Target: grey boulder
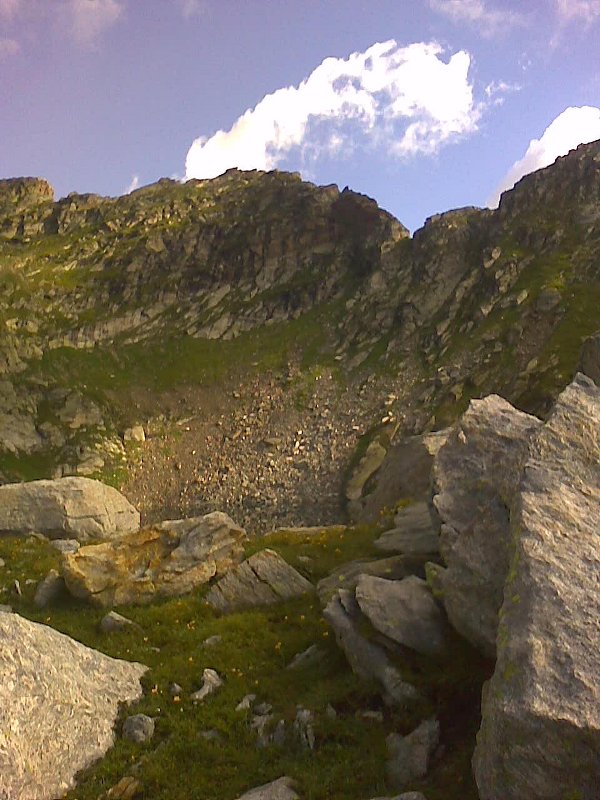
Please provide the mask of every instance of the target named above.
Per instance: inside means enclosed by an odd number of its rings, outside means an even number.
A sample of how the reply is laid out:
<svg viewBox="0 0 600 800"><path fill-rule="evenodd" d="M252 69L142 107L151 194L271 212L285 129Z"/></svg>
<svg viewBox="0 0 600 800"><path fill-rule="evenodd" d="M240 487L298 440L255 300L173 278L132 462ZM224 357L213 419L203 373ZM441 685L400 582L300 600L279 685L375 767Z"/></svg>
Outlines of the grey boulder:
<svg viewBox="0 0 600 800"><path fill-rule="evenodd" d="M67 477L54 480L43 480L0 486L0 533L23 535L33 532L41 533L52 539L75 539L82 543L97 539L105 540L118 538L139 529L140 514L119 491L98 481L80 477Z"/></svg>
<svg viewBox="0 0 600 800"><path fill-rule="evenodd" d="M439 723L434 719L424 721L411 733L404 737L393 733L388 735L386 742L389 756L386 767L388 779L392 786L399 789L408 783L425 776L428 772L430 761L438 745L440 732Z"/></svg>
<svg viewBox="0 0 600 800"><path fill-rule="evenodd" d="M123 725L123 737L128 740L137 743L144 743L152 739L155 731L155 723L153 718L143 714L138 714L127 717Z"/></svg>
<svg viewBox="0 0 600 800"><path fill-rule="evenodd" d="M256 553L229 572L210 589L206 597L207 603L216 610L222 613L230 613L238 609L268 605L297 597L314 591L313 585L279 555L269 548Z"/></svg>
<svg viewBox="0 0 600 800"><path fill-rule="evenodd" d="M78 552L65 555L61 564L61 571L68 589L74 596L101 607L108 608L123 604L142 604L151 602L160 597L171 597L185 594L235 566L242 558L245 533L229 516L221 512L213 512L202 517L163 522L155 527L142 530L115 541L81 547Z"/></svg>
<svg viewBox="0 0 600 800"><path fill-rule="evenodd" d="M114 659L89 648L52 629L11 614L0 614L0 797L33 800L52 800L63 795L74 786L76 774L103 756L114 741L114 726L121 703L137 700L142 694L140 679L146 670L143 665Z"/></svg>
<svg viewBox="0 0 600 800"><path fill-rule="evenodd" d="M483 696L482 723L474 759L475 774L481 800L562 800L566 798L597 800L600 783L600 594L597 587L600 570L600 388L580 374L560 396L545 426L534 436L511 515L515 548L502 607L496 668Z"/></svg>
<svg viewBox="0 0 600 800"><path fill-rule="evenodd" d="M359 579L356 589L356 600L363 613L377 630L393 641L427 656L440 657L446 649L448 632L447 624L443 613L435 600L429 587L425 581L415 576L411 576L399 581L392 581L372 576L362 575Z"/></svg>
<svg viewBox="0 0 600 800"><path fill-rule="evenodd" d="M482 400L473 400L434 459L433 476L434 495L433 504L440 519L440 551L447 568L440 576L445 608L450 621L457 631L487 655L493 657L495 653L499 609L502 603L505 579L508 571L511 549L509 510L517 485L531 435L542 425L541 421L514 408L505 400L494 394Z"/></svg>

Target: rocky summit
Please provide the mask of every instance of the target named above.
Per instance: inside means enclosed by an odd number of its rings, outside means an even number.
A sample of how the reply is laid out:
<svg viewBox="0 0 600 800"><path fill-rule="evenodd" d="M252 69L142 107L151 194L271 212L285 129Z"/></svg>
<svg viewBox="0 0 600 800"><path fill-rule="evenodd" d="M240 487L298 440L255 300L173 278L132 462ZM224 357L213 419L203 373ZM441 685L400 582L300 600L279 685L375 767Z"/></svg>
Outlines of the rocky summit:
<svg viewBox="0 0 600 800"><path fill-rule="evenodd" d="M464 208L433 216L414 235L370 198L335 186L318 187L291 173L230 170L212 181L160 181L119 198L75 194L56 200L50 184L39 178L0 179L0 676L0 800L74 800L286 798L336 800L597 800L600 781L600 642L598 597L600 504L600 143L595 141L522 179L493 209Z"/></svg>

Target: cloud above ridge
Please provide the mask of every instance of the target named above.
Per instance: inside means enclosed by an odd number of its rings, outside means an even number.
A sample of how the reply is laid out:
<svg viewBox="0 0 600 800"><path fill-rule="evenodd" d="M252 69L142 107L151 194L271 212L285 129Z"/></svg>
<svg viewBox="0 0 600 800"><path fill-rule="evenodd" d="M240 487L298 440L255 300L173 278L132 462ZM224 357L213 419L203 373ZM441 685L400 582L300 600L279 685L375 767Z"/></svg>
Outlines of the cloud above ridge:
<svg viewBox="0 0 600 800"><path fill-rule="evenodd" d="M497 207L502 192L513 187L516 182L525 175L552 164L559 156L565 155L580 144L600 139L600 108L589 106L569 107L554 119L539 139L532 139L523 158L514 163L488 201L490 207Z"/></svg>
<svg viewBox="0 0 600 800"><path fill-rule="evenodd" d="M351 54L347 59L327 57L300 85L285 87L265 96L255 107L245 111L228 131L220 130L209 137L201 136L192 143L186 158L186 178L212 178L232 167L247 169L273 169L292 154L302 165L323 155L343 155L355 147L379 147L396 157L437 153L444 145L476 131L483 107L474 98L472 85L469 80L470 55L464 51L457 52L446 61L442 58L443 48L437 43L416 43L400 48L394 40L374 44L365 51Z"/></svg>
<svg viewBox="0 0 600 800"><path fill-rule="evenodd" d="M513 27L525 24L525 15L514 11L493 8L483 0L429 0L429 5L432 10L445 16L458 25L465 23L478 29L484 37L490 38L498 34L506 32Z"/></svg>

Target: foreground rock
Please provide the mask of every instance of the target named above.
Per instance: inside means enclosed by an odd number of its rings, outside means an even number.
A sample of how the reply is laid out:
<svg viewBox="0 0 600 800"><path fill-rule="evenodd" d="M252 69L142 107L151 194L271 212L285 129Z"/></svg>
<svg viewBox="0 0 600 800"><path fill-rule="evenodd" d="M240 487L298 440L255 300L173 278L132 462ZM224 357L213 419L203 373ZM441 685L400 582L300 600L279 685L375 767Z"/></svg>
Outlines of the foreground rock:
<svg viewBox="0 0 600 800"><path fill-rule="evenodd" d="M434 493L433 504L441 520L440 551L448 569L440 573L444 604L449 618L456 630L486 654L493 657L495 653L498 619L510 557L509 507L515 492L530 437L542 424L538 419L515 409L505 399L492 395L482 400L473 400L435 459L433 471Z"/></svg>
<svg viewBox="0 0 600 800"><path fill-rule="evenodd" d="M211 588L206 597L207 603L220 613L230 613L239 609L267 605L291 599L314 591L313 585L274 551L266 549L255 554L224 576L216 585Z"/></svg>
<svg viewBox="0 0 600 800"><path fill-rule="evenodd" d="M484 694L482 723L473 764L481 800L562 800L566 798L597 799L600 782L600 697L597 679L600 675L600 596L597 588L600 565L600 389L580 374L560 397L546 425L533 438L512 515L515 549L502 611L496 670Z"/></svg>
<svg viewBox="0 0 600 800"><path fill-rule="evenodd" d="M120 703L134 701L141 696L140 678L147 669L143 665L116 660L90 649L47 627L26 620L15 614L1 614L0 619L0 797L33 800L53 800L64 795L73 785L75 774L103 756L114 741L113 729Z"/></svg>
<svg viewBox="0 0 600 800"><path fill-rule="evenodd" d="M427 656L438 657L445 652L447 644L447 623L426 582L414 575L399 581L395 581L366 575L361 575L356 588L356 599L361 610L377 630L393 641Z"/></svg>
<svg viewBox="0 0 600 800"><path fill-rule="evenodd" d="M61 569L67 588L74 596L105 608L123 604L141 604L151 602L159 597L170 597L185 594L235 566L242 559L245 534L224 512L214 512L203 517L164 522L154 528L142 530L118 541L82 547L78 552L64 556Z"/></svg>
<svg viewBox="0 0 600 800"><path fill-rule="evenodd" d="M0 486L0 534L5 533L21 535L33 532L41 533L53 539L69 538L84 542L96 539L116 539L139 529L140 515L119 491L98 481L80 477L67 477L54 480L44 480Z"/></svg>

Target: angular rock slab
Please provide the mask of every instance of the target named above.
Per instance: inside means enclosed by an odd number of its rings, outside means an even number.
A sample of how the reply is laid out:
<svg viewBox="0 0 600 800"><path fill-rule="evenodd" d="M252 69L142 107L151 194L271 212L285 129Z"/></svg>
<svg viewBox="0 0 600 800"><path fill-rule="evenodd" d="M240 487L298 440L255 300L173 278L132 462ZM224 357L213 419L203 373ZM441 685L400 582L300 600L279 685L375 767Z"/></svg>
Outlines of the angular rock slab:
<svg viewBox="0 0 600 800"><path fill-rule="evenodd" d="M443 599L448 617L457 631L488 656L495 656L498 613L503 600L504 583L508 571L511 549L509 508L517 486L531 436L542 424L540 420L515 409L505 400L494 394L482 400L473 400L434 460L433 475L434 494L433 503L441 522L440 551L448 568L441 574Z"/></svg>
<svg viewBox="0 0 600 800"><path fill-rule="evenodd" d="M317 591L321 604L325 605L334 594L340 589L354 590L361 575L372 575L393 580L399 580L415 573L424 575L423 559L397 555L391 557L372 560L356 560L339 566L327 576L319 581L317 585Z"/></svg>
<svg viewBox="0 0 600 800"><path fill-rule="evenodd" d="M236 800L299 800L299 796L294 790L294 781L288 777L281 777L273 782L257 787L243 794Z"/></svg>
<svg viewBox="0 0 600 800"><path fill-rule="evenodd" d="M53 480L43 480L0 486L0 533L23 535L33 532L41 533L52 539L62 539L69 538L84 542L96 539L116 539L138 530L140 525L140 514L119 491L98 481L80 477L66 477Z"/></svg>
<svg viewBox="0 0 600 800"><path fill-rule="evenodd" d="M374 543L378 550L418 556L429 556L439 553L439 536L433 527L433 523L429 509L428 504L424 502L418 502L400 510L396 515L394 521L395 527L383 533Z"/></svg>
<svg viewBox="0 0 600 800"><path fill-rule="evenodd" d="M498 654L495 672L484 693L481 728L473 762L481 800L563 800L567 798L597 800L600 789L600 514L600 389L580 374L561 395L547 423L532 440L512 516L515 550L507 583L498 636Z"/></svg>
<svg viewBox="0 0 600 800"><path fill-rule="evenodd" d="M201 517L164 522L154 528L143 530L117 541L85 546L75 553L65 555L61 565L61 571L68 589L74 596L105 608L126 604L144 604L161 597L171 597L185 594L235 566L242 559L245 534L224 512L215 512Z"/></svg>
<svg viewBox="0 0 600 800"><path fill-rule="evenodd" d="M207 592L206 600L209 605L221 613L230 613L240 609L273 604L314 592L314 586L279 555L269 548L256 553L237 567L229 572Z"/></svg>
<svg viewBox="0 0 600 800"><path fill-rule="evenodd" d="M448 631L447 623L426 582L413 575L399 581L395 581L361 574L356 589L356 600L361 610L375 628L393 641L427 656L438 657L446 650Z"/></svg>
<svg viewBox="0 0 600 800"><path fill-rule="evenodd" d="M5 800L53 800L64 795L73 786L75 774L104 755L114 741L114 726L120 703L136 701L142 694L140 679L147 669L144 665L114 659L89 648L52 629L15 615L0 615L0 799Z"/></svg>
<svg viewBox="0 0 600 800"><path fill-rule="evenodd" d="M374 680L382 687L384 701L389 705L410 706L420 699L418 691L410 684L404 680L399 672L390 661L384 649L363 636L357 624L360 617L360 610L352 592L341 589L331 598L324 610L323 616L335 632L337 643L343 651L353 672L364 680Z"/></svg>

